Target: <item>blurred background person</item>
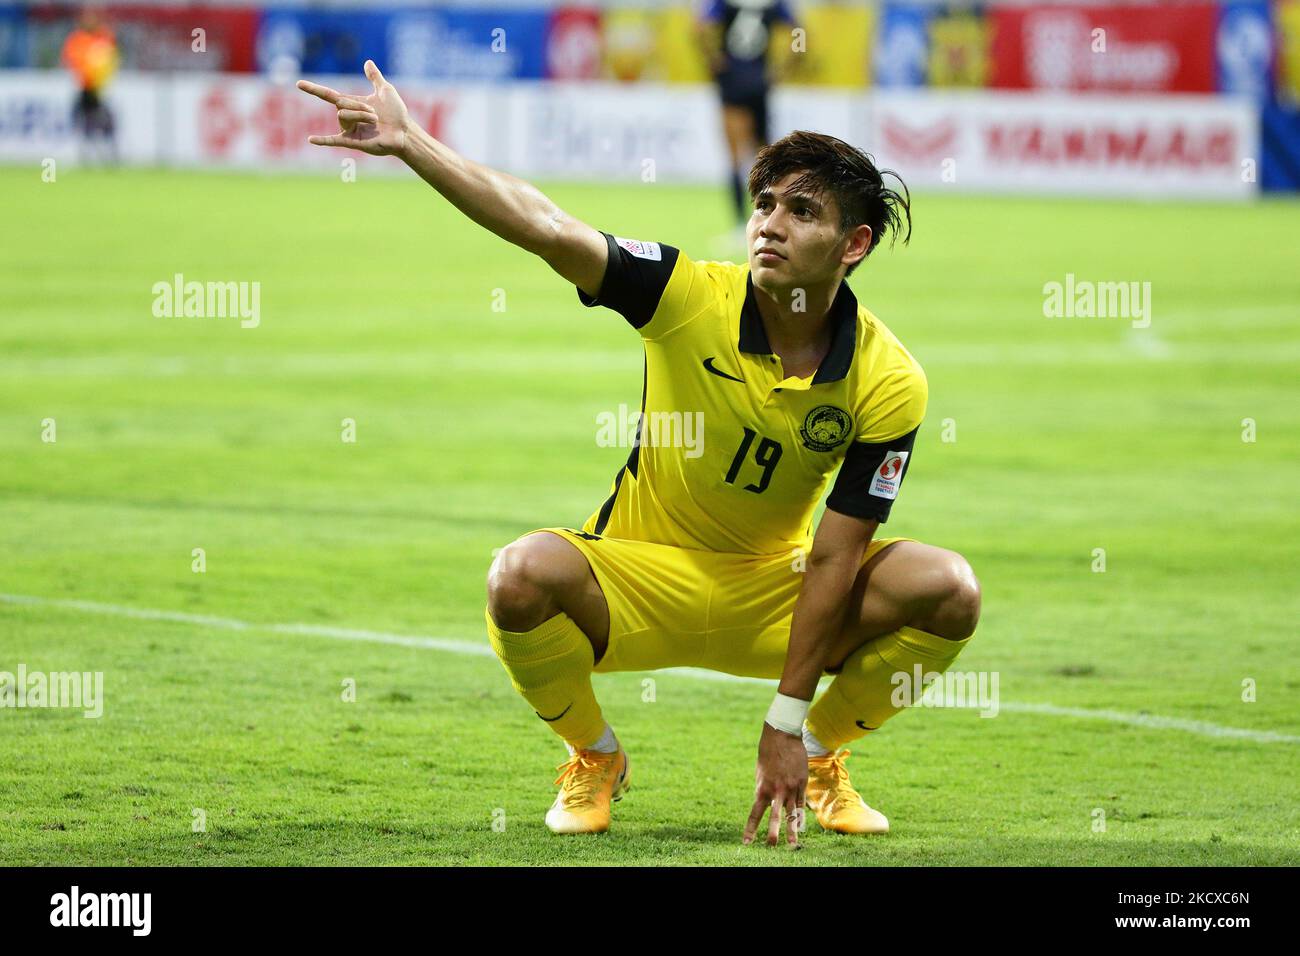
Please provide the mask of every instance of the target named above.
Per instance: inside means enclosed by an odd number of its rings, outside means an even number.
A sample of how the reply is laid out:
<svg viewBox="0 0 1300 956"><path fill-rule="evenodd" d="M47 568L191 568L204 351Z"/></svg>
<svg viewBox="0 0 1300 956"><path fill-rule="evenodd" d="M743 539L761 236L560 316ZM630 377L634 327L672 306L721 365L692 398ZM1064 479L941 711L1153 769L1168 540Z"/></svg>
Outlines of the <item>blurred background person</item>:
<svg viewBox="0 0 1300 956"><path fill-rule="evenodd" d="M793 53L789 42L772 42L776 24L787 24L783 37L796 25L788 0L704 0L698 9L697 38L721 99L723 127L728 149L730 188L737 221L733 230L718 240L728 246L745 244L745 226L751 211L746 181L758 149L769 143L769 90L790 71Z"/></svg>
<svg viewBox="0 0 1300 956"><path fill-rule="evenodd" d="M79 151L83 161L92 161L100 151L107 161L117 163L117 151L114 119L103 95L120 62L114 34L97 10L88 6L80 12L77 26L64 43L61 58L63 65L71 71L78 84L79 90L73 106L73 120L79 136ZM96 144L102 144L103 150L98 149Z"/></svg>

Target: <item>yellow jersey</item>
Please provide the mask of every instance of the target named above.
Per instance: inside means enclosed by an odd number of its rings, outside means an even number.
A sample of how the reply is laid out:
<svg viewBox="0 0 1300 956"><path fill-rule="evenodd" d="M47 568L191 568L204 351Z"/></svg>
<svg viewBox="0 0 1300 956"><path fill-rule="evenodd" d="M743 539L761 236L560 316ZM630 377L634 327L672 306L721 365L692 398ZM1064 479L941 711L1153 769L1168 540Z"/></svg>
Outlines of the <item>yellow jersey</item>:
<svg viewBox="0 0 1300 956"><path fill-rule="evenodd" d="M577 291L584 306L603 305L620 313L641 334L645 352L643 395L637 437L625 466L616 475L608 500L583 524L584 533L715 552L773 554L810 546L815 508L833 475L837 476L826 506L842 514L885 522L908 468L916 433L926 411L927 385L922 368L885 325L860 304L843 281L831 305L832 343L817 372L806 378L787 377L766 336L748 267L728 262L694 261L672 245L619 238L606 233L610 259L597 297Z"/></svg>

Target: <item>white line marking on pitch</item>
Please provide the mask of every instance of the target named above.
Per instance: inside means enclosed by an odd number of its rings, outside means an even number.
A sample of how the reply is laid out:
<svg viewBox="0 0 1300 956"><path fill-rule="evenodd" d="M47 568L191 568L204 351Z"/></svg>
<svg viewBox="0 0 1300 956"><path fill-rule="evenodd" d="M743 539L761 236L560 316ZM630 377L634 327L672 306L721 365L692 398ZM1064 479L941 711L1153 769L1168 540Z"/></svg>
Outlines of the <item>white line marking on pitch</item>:
<svg viewBox="0 0 1300 956"><path fill-rule="evenodd" d="M180 623L236 631L245 630L386 644L484 657L496 657L490 646L466 641L301 623L265 624L236 619L69 599L56 599L0 593L0 604L59 608L93 614ZM1300 736L1274 732L1231 727L1198 720L1143 714L1060 706L1048 703L1008 703L1000 703L1000 709L1013 712L1106 721L1149 729L1176 730L1210 737L1243 739L1263 743L1300 743ZM738 676L695 668L667 668L663 672L704 680L774 685L776 680Z"/></svg>

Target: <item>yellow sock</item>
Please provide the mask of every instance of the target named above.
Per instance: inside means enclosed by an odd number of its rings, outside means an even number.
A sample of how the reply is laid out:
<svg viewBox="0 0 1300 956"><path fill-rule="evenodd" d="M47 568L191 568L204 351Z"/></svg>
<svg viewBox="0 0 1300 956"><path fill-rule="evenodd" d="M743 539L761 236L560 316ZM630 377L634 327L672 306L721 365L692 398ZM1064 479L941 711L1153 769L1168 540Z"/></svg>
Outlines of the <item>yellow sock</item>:
<svg viewBox="0 0 1300 956"><path fill-rule="evenodd" d="M899 683L894 675L901 672L907 675L909 684L913 681L915 666L919 664L923 673L942 673L948 668L971 639L950 640L910 627L904 628L867 642L846 659L840 673L811 708L807 717L808 730L827 748L833 751L875 729L907 705L897 706L901 696Z"/></svg>
<svg viewBox="0 0 1300 956"><path fill-rule="evenodd" d="M592 688L590 676L594 665L594 652L587 637L570 617L561 612L527 633L504 631L497 626L489 613L485 614L490 643L511 678L512 684L550 728L576 750L598 742L604 731L605 723Z"/></svg>

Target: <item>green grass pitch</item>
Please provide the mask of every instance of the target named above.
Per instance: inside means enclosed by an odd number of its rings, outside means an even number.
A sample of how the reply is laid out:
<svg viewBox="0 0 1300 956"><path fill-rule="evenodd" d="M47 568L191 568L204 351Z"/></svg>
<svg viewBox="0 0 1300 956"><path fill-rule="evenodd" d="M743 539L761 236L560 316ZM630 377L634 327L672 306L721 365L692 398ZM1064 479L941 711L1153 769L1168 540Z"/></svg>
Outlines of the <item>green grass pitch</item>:
<svg viewBox="0 0 1300 956"><path fill-rule="evenodd" d="M596 677L597 693L633 759L634 785L605 837L554 838L542 824L562 748L511 689L482 632L483 579L494 549L538 525L579 523L602 501L627 449L596 447L596 414L638 401L642 360L637 337L611 312L587 309L544 265L474 226L414 178L325 178L65 170L50 184L34 168L0 170L6 213L0 245L0 605L0 670L103 671L106 713L97 721L63 709L0 709L0 863L7 864L1299 864L1300 667L1296 660L1300 292L1294 200L1237 205L973 198L933 193L916 197L914 242L879 253L850 280L859 297L894 330L927 369L932 400L910 479L887 530L963 551L983 580L984 620L957 668L999 673L1002 712L988 720L969 710L914 709L853 749L854 782L894 826L886 838L841 838L812 829L800 854L740 844L769 686L660 672L649 702L643 673ZM722 188L543 186L565 209L602 229L679 245L697 258L720 258L710 239L728 221ZM192 280L261 282L260 326L242 329L237 318L155 318L152 285L179 273ZM1076 279L1151 282L1152 323L1043 317L1043 285ZM456 645L385 642L387 634L443 639ZM125 615L131 611L194 614L212 622ZM356 443L341 441L342 419L356 420ZM204 548L207 573L192 572L193 549Z"/></svg>

